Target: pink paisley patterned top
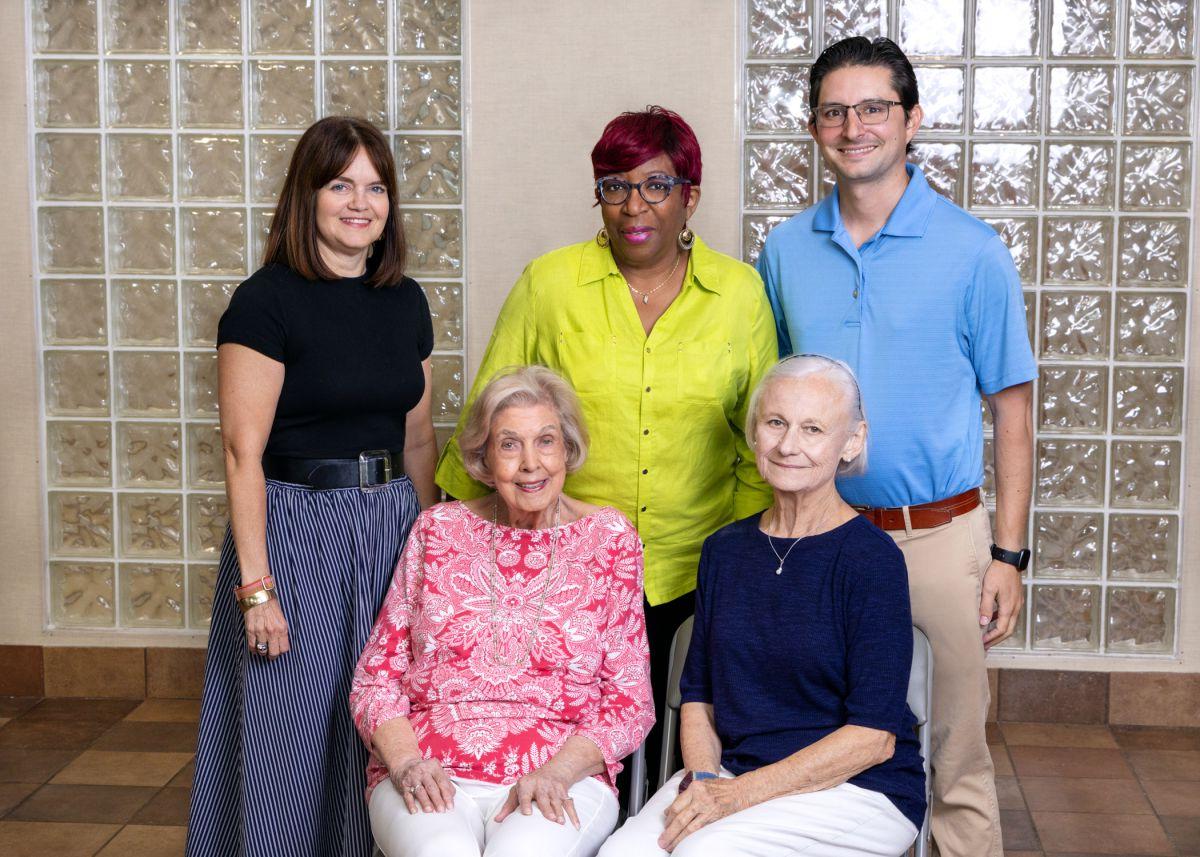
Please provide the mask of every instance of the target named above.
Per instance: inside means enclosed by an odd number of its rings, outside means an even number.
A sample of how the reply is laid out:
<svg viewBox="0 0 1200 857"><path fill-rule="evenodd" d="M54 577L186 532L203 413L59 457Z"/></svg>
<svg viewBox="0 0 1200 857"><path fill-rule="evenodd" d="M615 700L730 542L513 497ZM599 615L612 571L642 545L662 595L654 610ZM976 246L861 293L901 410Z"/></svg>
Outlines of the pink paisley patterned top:
<svg viewBox="0 0 1200 857"><path fill-rule="evenodd" d="M622 758L637 748L654 722L643 608L641 543L634 528L618 510L606 508L550 531L495 526L496 562L493 566L493 524L456 501L426 509L416 520L371 637L357 665L350 698L352 717L367 748L378 725L396 717L409 717L424 757L438 759L451 776L507 785L548 761L573 734L592 739L601 750L608 773L596 777L612 788ZM373 753L367 771L367 796L388 775L385 766ZM552 574L546 579L552 538L557 538ZM531 635L541 602L541 621Z"/></svg>

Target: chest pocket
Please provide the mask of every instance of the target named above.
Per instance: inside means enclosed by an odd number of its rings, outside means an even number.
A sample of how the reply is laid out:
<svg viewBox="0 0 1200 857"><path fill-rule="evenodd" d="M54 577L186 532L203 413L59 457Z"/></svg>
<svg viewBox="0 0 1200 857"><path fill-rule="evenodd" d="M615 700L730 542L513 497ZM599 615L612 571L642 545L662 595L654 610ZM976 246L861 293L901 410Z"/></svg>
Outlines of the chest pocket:
<svg viewBox="0 0 1200 857"><path fill-rule="evenodd" d="M611 396L615 389L615 345L612 334L573 330L560 330L557 339L557 361L548 361L552 367L561 372L573 386L580 398L592 400Z"/></svg>
<svg viewBox="0 0 1200 857"><path fill-rule="evenodd" d="M718 406L724 410L731 408L735 398L732 381L732 344L726 340L705 340L682 341L677 344L676 389L679 399L693 403Z"/></svg>

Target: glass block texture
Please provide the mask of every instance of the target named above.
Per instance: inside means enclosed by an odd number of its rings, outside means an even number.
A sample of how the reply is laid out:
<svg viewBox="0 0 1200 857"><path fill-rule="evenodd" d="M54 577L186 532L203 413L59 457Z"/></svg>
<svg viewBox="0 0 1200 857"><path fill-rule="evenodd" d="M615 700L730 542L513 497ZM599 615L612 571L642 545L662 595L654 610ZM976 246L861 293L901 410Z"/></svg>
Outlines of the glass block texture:
<svg viewBox="0 0 1200 857"><path fill-rule="evenodd" d="M157 61L111 61L106 64L108 76L108 120L110 127L149 128L159 128L170 127L170 76L168 63Z"/></svg>
<svg viewBox="0 0 1200 857"><path fill-rule="evenodd" d="M812 0L749 0L747 33L748 41L747 56L758 58L783 58L812 56L813 37Z"/></svg>
<svg viewBox="0 0 1200 857"><path fill-rule="evenodd" d="M97 47L97 11L96 0L43 0L34 5L32 27L35 50L41 53L93 53Z"/></svg>
<svg viewBox="0 0 1200 857"><path fill-rule="evenodd" d="M1116 0L1050 0L1051 14L1050 52L1052 56L1086 57L1091 56L1108 57L1113 55L1116 42Z"/></svg>
<svg viewBox="0 0 1200 857"><path fill-rule="evenodd" d="M1023 291L1030 340L1039 366L1034 388L1035 486L1028 542L1034 551L1024 638L1016 636L1006 650L1128 657L1176 653L1184 504L1185 408L1189 385L1189 292L1194 280L1197 49L1196 4L1190 0L891 0L819 0L785 3L742 0L742 259L755 261L772 227L832 193L836 179L806 131L808 67L832 41L850 34L886 34L898 41L914 62L924 116L909 157L934 189L992 226L1010 251ZM994 506L991 423L985 409L984 500Z"/></svg>
<svg viewBox="0 0 1200 857"><path fill-rule="evenodd" d="M38 193L41 198L47 200L100 200L101 194L100 136L91 134L52 134L38 134L36 146L37 157L40 167L37 175Z"/></svg>
<svg viewBox="0 0 1200 857"><path fill-rule="evenodd" d="M1072 652L1093 652L1099 650L1100 641L1101 589L1097 586L1062 586L1034 585L1033 590L1033 615L1031 644L1033 649Z"/></svg>
<svg viewBox="0 0 1200 857"><path fill-rule="evenodd" d="M1040 0L977 0L975 5L976 11L974 48L976 57L1035 56L1039 55L1040 37Z"/></svg>
<svg viewBox="0 0 1200 857"><path fill-rule="evenodd" d="M899 5L899 15L900 45L909 57L962 57L964 44L964 5L956 0L902 0Z"/></svg>
<svg viewBox="0 0 1200 857"><path fill-rule="evenodd" d="M387 64L383 62L345 62L327 62L323 64L324 100L322 115L345 115L363 117L381 127L387 124Z"/></svg>
<svg viewBox="0 0 1200 857"><path fill-rule="evenodd" d="M76 562L65 562L57 561L50 564L50 604L52 621L56 626L71 627L108 627L114 625L116 608L115 591L115 570L112 563Z"/></svg>
<svg viewBox="0 0 1200 857"><path fill-rule="evenodd" d="M1173 651L1176 593L1172 588L1111 588L1108 592L1108 607L1107 652L1149 653L1169 653Z"/></svg>
<svg viewBox="0 0 1200 857"><path fill-rule="evenodd" d="M386 53L387 31L387 0L325 0L323 12L323 50L328 53Z"/></svg>
<svg viewBox="0 0 1200 857"><path fill-rule="evenodd" d="M209 54L220 53L240 53L242 44L242 5L240 0L176 0L176 29L178 41L177 50L181 53Z"/></svg>
<svg viewBox="0 0 1200 857"><path fill-rule="evenodd" d="M1033 566L1033 576L1040 578L1072 578L1097 579L1101 577L1104 548L1103 533L1103 516L1098 513L1068 513L1038 512L1034 518L1034 548L1037 553L1037 562Z"/></svg>
<svg viewBox="0 0 1200 857"><path fill-rule="evenodd" d="M1111 134L1115 127L1114 118L1117 112L1115 66L1072 65L1068 66L1050 66L1049 71L1047 129L1053 133L1078 134Z"/></svg>
<svg viewBox="0 0 1200 857"><path fill-rule="evenodd" d="M395 16L396 21L398 51L402 53L455 55L461 53L461 23L462 13L460 0L397 0Z"/></svg>
<svg viewBox="0 0 1200 857"><path fill-rule="evenodd" d="M120 612L123 624L133 627L154 628L182 628L184 624L184 566L177 564L154 564L122 563L120 567L121 589Z"/></svg>
<svg viewBox="0 0 1200 857"><path fill-rule="evenodd" d="M397 160L397 194L411 246L408 267L425 289L434 325L434 401L438 436L445 436L463 406L466 379L464 179L463 7L459 0L38 0L23 4L28 20L33 209L41 384L45 519L50 530L45 571L46 614L54 627L100 629L148 628L194 634L207 628L218 559L227 519L217 391L216 326L239 283L260 265L271 218L299 136L316 118L338 114L366 116L384 132ZM818 35L811 24L815 0L762 3L754 30L764 61L812 60ZM796 207L812 200L813 146L797 140L794 149L771 160L794 168L763 205ZM795 116L795 137L805 136L802 100ZM799 39L790 30L797 14L807 28ZM886 27L886 3L866 4L877 11Z"/></svg>

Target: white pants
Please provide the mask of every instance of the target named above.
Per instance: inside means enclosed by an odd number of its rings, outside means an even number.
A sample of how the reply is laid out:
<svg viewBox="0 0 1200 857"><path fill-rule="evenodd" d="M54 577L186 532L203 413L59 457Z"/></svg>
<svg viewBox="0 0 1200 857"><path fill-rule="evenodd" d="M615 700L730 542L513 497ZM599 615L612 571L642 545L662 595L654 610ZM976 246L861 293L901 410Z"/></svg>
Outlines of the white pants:
<svg viewBox="0 0 1200 857"><path fill-rule="evenodd" d="M806 857L898 857L913 843L918 831L885 795L846 783L827 790L772 799L713 822L684 838L670 855L677 857L784 857L799 855ZM639 814L629 819L606 843L599 857L668 857L656 842L664 827L664 813L677 796L682 770L648 801ZM721 777L733 776L722 768Z"/></svg>
<svg viewBox="0 0 1200 857"><path fill-rule="evenodd" d="M561 825L544 817L535 804L531 815L525 816L518 810L498 824L493 820L512 787L451 777L455 791L452 811L410 814L390 780L381 781L372 794L369 805L371 827L378 847L388 857L565 857L593 857L615 826L618 816L618 801L609 789L592 777L587 777L569 788L581 826L578 831L569 820Z"/></svg>

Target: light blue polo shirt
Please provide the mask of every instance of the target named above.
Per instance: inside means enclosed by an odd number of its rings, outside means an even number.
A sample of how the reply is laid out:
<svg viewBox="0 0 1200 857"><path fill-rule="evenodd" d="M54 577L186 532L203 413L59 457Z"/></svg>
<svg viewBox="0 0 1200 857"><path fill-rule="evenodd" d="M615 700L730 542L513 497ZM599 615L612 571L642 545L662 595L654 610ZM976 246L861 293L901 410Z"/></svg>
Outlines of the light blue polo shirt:
<svg viewBox="0 0 1200 857"><path fill-rule="evenodd" d="M994 230L933 191L918 168L906 166L911 180L882 230L857 249L842 223L837 192L773 229L757 262L776 319L780 354L818 353L846 360L858 376L869 426L867 473L838 479L839 490L848 503L875 506L914 505L947 498L981 485L983 478L983 433L980 397L1034 379L1037 371L1027 334L1020 280L1008 250Z"/></svg>

